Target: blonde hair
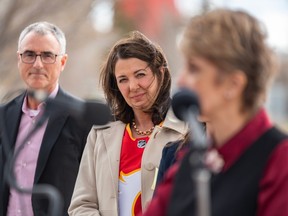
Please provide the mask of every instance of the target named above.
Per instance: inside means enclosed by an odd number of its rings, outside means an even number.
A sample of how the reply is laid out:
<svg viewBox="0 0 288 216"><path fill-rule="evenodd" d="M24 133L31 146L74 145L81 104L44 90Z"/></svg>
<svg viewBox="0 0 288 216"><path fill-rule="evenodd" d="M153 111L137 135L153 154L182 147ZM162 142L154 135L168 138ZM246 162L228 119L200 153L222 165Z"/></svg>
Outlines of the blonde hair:
<svg viewBox="0 0 288 216"><path fill-rule="evenodd" d="M189 56L197 56L205 58L217 66L222 73L232 73L235 71L242 71L246 76L248 81L243 93L242 104L244 110L250 109L254 110L263 104L267 89L268 84L276 70L273 53L265 43L266 33L263 25L255 18L243 11L235 11L227 9L216 9L216 10L194 17L190 21L186 29L180 46L185 55L189 60Z"/></svg>

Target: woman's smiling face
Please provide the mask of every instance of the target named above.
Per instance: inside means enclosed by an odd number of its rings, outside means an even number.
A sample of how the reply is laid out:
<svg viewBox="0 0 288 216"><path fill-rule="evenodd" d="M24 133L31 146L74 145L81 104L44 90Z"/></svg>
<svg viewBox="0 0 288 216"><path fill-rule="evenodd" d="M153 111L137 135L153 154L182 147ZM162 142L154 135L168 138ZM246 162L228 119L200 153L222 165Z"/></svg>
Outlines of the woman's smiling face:
<svg viewBox="0 0 288 216"><path fill-rule="evenodd" d="M157 79L150 68L148 63L136 58L129 58L127 59L119 59L115 66L115 76L117 81L117 85L122 95L127 103L133 110L137 109L144 110L148 109L154 102L159 88Z"/></svg>

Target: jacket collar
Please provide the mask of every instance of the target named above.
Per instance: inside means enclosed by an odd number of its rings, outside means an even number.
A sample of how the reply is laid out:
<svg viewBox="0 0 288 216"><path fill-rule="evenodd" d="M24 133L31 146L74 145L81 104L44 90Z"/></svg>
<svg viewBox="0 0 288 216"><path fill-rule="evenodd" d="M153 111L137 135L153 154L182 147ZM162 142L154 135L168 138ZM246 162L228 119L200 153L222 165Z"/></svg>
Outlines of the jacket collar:
<svg viewBox="0 0 288 216"><path fill-rule="evenodd" d="M176 131L177 132L181 134L184 132L182 131L187 131L188 129L188 125L182 121L179 120L174 114L171 108L170 108L163 123L162 127L165 128Z"/></svg>

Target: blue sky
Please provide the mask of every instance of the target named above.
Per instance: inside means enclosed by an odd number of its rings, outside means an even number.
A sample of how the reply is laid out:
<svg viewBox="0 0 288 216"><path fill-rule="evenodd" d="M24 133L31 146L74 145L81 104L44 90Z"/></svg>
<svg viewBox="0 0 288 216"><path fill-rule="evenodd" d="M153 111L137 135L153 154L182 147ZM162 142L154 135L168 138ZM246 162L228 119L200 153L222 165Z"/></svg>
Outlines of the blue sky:
<svg viewBox="0 0 288 216"><path fill-rule="evenodd" d="M268 34L268 43L274 48L279 51L288 52L288 0L263 0L259 1L253 0L210 0L211 7L227 7L237 9L241 9L245 10L249 12L256 17L265 24ZM175 0L178 7L185 15L189 16L193 15L197 13L201 7L202 0Z"/></svg>

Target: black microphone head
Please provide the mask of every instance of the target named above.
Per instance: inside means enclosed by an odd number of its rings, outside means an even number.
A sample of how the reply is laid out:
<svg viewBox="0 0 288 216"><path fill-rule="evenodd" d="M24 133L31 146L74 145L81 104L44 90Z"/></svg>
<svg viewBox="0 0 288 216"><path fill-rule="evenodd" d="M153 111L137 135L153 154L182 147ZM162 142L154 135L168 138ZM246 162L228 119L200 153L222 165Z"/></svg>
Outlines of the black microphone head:
<svg viewBox="0 0 288 216"><path fill-rule="evenodd" d="M110 121L113 121L113 116L110 109L108 105L100 101L96 100L90 100L85 102L85 111L83 116L82 117L83 120L90 125L102 125L106 124Z"/></svg>
<svg viewBox="0 0 288 216"><path fill-rule="evenodd" d="M185 121L185 115L193 106L194 110L195 111L199 111L200 106L199 102L198 97L195 92L192 91L185 88L181 88L173 95L172 100L172 108L174 113L177 118L183 121Z"/></svg>
<svg viewBox="0 0 288 216"><path fill-rule="evenodd" d="M78 120L82 125L90 127L93 125L102 125L106 124L110 121L114 120L110 109L108 105L98 100L79 101L75 104L75 100L71 100L65 96L50 98L48 93L42 90L30 90L27 94L40 102L46 102L45 112L49 117L52 113L55 116L64 114L63 112L67 113Z"/></svg>

